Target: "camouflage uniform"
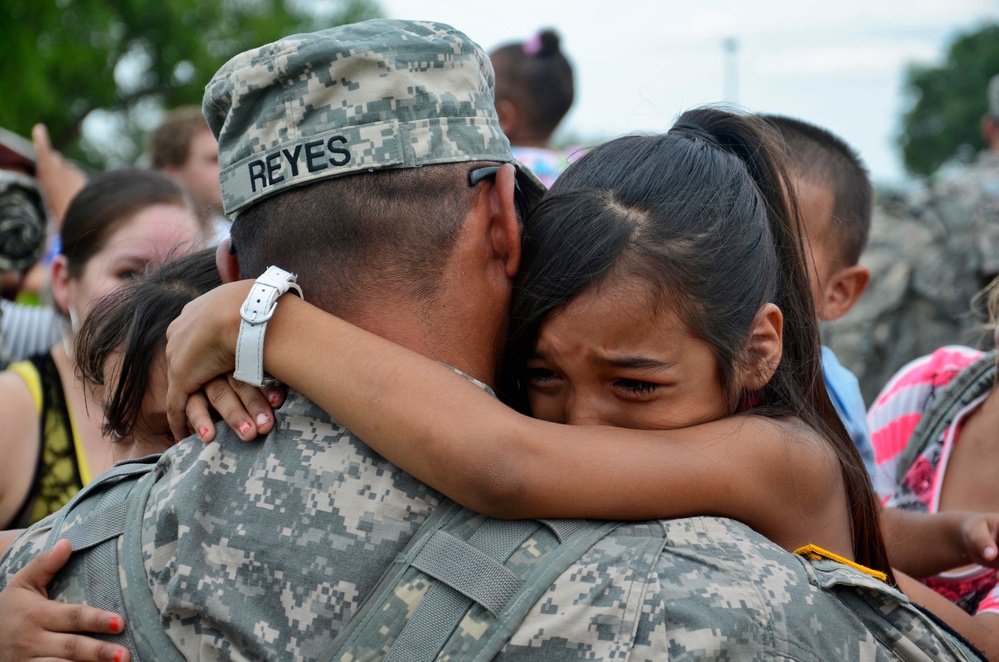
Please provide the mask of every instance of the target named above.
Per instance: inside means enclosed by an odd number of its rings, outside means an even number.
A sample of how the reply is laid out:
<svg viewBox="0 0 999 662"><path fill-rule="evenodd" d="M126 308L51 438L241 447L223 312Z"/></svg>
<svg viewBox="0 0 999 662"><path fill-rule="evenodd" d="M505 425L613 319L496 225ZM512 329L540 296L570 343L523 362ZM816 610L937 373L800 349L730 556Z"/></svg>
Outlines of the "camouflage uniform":
<svg viewBox="0 0 999 662"><path fill-rule="evenodd" d="M991 151L986 151L979 154L973 163L933 186L934 198L933 204L941 215L952 217L958 215L971 219L966 223L950 223L950 225L968 225L972 229L978 261L978 271L984 282L999 274L999 154Z"/></svg>
<svg viewBox="0 0 999 662"><path fill-rule="evenodd" d="M413 561L404 562L405 574L378 591L387 597L369 606L348 625L354 630L331 659L346 662L384 659L433 659L428 656L408 656L409 650L438 635L428 623L415 633L407 632L428 605L432 617L457 625L434 660L661 660L665 659L800 660L974 659L976 653L950 636L884 582L833 560L791 555L739 522L709 516L628 524L590 523L605 533L554 580L537 582L542 591L521 593L497 609L485 609L486 599L455 619L445 598L429 606L431 591L461 585L446 578L442 587ZM504 564L525 584L537 579L535 560L558 546L555 533L540 525ZM499 522L478 516L481 521L459 517L443 529L464 541L488 525L505 527L504 537L527 522ZM508 606L529 594L533 600L522 610ZM509 622L490 613L513 614ZM561 520L559 528L577 521ZM401 655L393 646L405 646Z"/></svg>
<svg viewBox="0 0 999 662"><path fill-rule="evenodd" d="M162 455L142 523L142 561L164 631L186 658L208 660L314 660L337 636L423 522L437 510L441 495L384 460L302 395L292 392L276 416L275 429L260 443L246 443L221 425L216 443L204 445L192 438ZM509 639L500 659L868 659L967 659L970 653L883 583L832 561L811 561L789 554L737 523L714 517L622 525L597 543L555 580ZM492 73L485 52L449 27L430 23L374 21L291 38L233 58L206 89L205 112L219 140L225 205L229 215L286 187L370 168L412 167L434 163L512 160L492 108ZM17 541L0 571L3 583L43 545L47 520ZM454 660L486 631L487 615L473 609L441 658ZM419 579L399 592L384 613L407 615L429 588ZM76 564L50 587L52 595L73 595L88 571ZM550 542L542 529L523 540L513 554L524 561ZM521 172L521 189L537 192L535 178ZM516 529L522 522L491 523L491 527Z"/></svg>
<svg viewBox="0 0 999 662"><path fill-rule="evenodd" d="M905 597L879 580L832 560L813 561L787 552L740 523L723 518L697 517L624 525L596 545L553 584L549 592L534 607L496 660L572 660L576 659L627 660L819 660L974 659L974 654L914 607Z"/></svg>
<svg viewBox="0 0 999 662"><path fill-rule="evenodd" d="M984 301L975 296L999 271L999 153L985 150L967 167L937 174L929 180L898 191L879 191L871 228L870 242L860 262L871 270L870 284L865 294L844 318L824 325L828 340L840 361L858 377L865 400L871 403L891 377L904 365L943 346L958 343L987 350L994 346L991 332L983 332L982 324L986 319ZM999 123L999 76L993 77L988 90L988 116Z"/></svg>
<svg viewBox="0 0 999 662"><path fill-rule="evenodd" d="M849 313L839 320L824 325L828 341L841 363L857 376L866 402L871 403L890 378L906 363L946 345L959 343L986 349L993 345L992 333L982 333L982 301L973 304L976 294L999 265L999 197L987 196L988 186L999 187L999 155L983 152L972 166L948 177L921 184L905 191L880 193L872 221L870 241L860 261L872 271L868 290Z"/></svg>
<svg viewBox="0 0 999 662"><path fill-rule="evenodd" d="M422 523L436 508L441 496L384 460L301 395L291 393L274 430L262 443L243 443L227 428L219 427L219 441L206 446L192 438L162 456L143 524L143 562L165 633L188 660L314 660L330 645ZM565 570L533 606L496 659L501 660L828 659L973 659L973 654L883 582L838 563L791 555L736 521L698 517L621 525ZM425 595L433 581L417 575L380 611L385 639L356 649L350 659L379 659ZM493 619L484 609L472 608L438 659L457 659L484 634ZM47 519L17 541L4 565L2 583L46 545ZM80 595L73 583L85 581L87 569L76 566L49 587L53 597ZM553 542L543 528L522 543L516 553L526 561Z"/></svg>
<svg viewBox="0 0 999 662"><path fill-rule="evenodd" d="M277 418L277 428L260 444L246 444L220 425L220 441L203 448L195 441L165 455L161 463L163 475L147 502L143 549L148 576L168 634L187 657L205 659L315 659L351 616L391 562L438 503L439 494L387 462L304 398L294 393Z"/></svg>

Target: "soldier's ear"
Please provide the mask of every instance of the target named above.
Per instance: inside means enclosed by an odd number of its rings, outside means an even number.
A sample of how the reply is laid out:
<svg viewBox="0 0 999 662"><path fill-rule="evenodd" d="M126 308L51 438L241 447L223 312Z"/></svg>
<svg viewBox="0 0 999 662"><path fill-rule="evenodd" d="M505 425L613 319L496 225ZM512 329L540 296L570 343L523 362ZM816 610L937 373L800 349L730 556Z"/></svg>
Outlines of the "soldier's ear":
<svg viewBox="0 0 999 662"><path fill-rule="evenodd" d="M516 180L516 170L512 164L503 164L496 175L493 190L490 198L491 206L490 241L493 253L497 258L503 260L505 273L510 280L516 275L519 265L521 250L520 220L517 215L515 198Z"/></svg>
<svg viewBox="0 0 999 662"><path fill-rule="evenodd" d="M224 284L240 280L240 271L238 261L238 256L232 248L231 239L227 237L218 246L216 252L216 267Z"/></svg>

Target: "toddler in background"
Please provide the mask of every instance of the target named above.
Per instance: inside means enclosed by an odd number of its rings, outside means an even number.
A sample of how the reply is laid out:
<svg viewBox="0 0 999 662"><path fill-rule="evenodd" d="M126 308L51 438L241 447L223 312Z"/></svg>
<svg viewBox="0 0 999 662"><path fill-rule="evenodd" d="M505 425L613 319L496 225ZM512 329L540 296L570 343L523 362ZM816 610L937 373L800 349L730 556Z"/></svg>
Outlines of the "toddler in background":
<svg viewBox="0 0 999 662"><path fill-rule="evenodd" d="M501 128L510 140L513 156L529 168L549 187L567 166L583 152L578 148L559 150L550 148L552 135L572 105L574 98L573 67L561 50L559 36L553 29L544 29L528 41L512 43L499 47L490 54L496 77L495 104Z"/></svg>

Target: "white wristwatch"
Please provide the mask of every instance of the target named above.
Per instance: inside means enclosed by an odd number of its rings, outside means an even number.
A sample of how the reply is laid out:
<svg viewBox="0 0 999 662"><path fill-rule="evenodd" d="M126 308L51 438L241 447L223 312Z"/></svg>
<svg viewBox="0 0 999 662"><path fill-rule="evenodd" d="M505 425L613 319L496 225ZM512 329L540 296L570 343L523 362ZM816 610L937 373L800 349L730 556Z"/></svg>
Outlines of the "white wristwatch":
<svg viewBox="0 0 999 662"><path fill-rule="evenodd" d="M296 281L297 275L271 265L255 282L240 310L242 320L236 345L234 378L259 387L274 380L264 377L263 364L263 345L267 321L272 317L277 305L278 298L292 289L304 299L302 291Z"/></svg>

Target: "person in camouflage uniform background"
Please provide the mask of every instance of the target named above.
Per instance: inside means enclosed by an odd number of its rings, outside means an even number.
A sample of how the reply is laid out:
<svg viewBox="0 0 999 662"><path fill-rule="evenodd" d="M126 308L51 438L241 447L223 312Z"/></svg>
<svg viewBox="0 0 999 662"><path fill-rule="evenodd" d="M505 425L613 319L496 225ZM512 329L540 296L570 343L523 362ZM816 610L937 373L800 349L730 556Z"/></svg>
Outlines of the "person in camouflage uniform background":
<svg viewBox="0 0 999 662"><path fill-rule="evenodd" d="M872 271L868 290L846 317L825 326L829 342L844 365L857 375L868 407L884 385L904 364L948 344L965 344L988 350L992 345L991 332L982 332L985 312L975 296L999 271L999 74L988 84L988 111L981 121L988 148L965 168L943 172L922 183L903 190L879 191L868 246L860 261Z"/></svg>
<svg viewBox="0 0 999 662"><path fill-rule="evenodd" d="M999 73L990 80L988 88L988 111L982 120L983 132L988 148L979 154L973 164L947 183L956 189L952 196L963 200L971 210L979 258L979 273L983 287L999 274Z"/></svg>
<svg viewBox="0 0 999 662"><path fill-rule="evenodd" d="M219 252L227 278L256 276L272 261L297 273L309 299L359 325L454 367L487 387L496 368L520 231L514 209L515 177L523 193L539 192L535 179L510 167L509 147L494 118L489 60L477 45L447 26L417 22L374 21L286 39L238 56L222 69L206 90L205 112L219 140L226 211L234 216L234 256ZM224 425L217 430L217 442L204 447L193 437L163 455L143 519L142 560L164 630L183 657L202 659L317 659L344 628L385 570L440 502L442 496L390 464L305 398L292 391L264 442L248 445ZM974 654L886 584L833 561L791 555L737 522L706 517L623 525L591 548L552 584L511 637L500 659L701 659L967 659ZM44 523L18 542L3 563L3 583L46 543ZM65 600L85 578L85 568L71 568L50 591ZM469 187L468 173L481 164L505 164L490 178ZM460 625L460 639L484 635L472 617ZM524 554L543 542L529 537L520 548Z"/></svg>

